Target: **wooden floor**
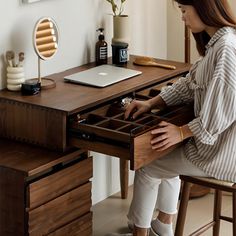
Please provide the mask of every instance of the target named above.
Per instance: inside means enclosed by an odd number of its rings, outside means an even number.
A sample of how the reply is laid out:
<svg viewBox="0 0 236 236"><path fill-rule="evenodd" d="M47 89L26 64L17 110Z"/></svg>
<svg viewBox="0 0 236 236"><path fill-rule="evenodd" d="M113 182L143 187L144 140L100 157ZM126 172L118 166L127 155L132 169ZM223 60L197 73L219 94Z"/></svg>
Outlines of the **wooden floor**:
<svg viewBox="0 0 236 236"><path fill-rule="evenodd" d="M116 194L101 202L93 206L93 227L94 231L93 236L104 236L108 233L112 232L116 232L123 233L128 232L126 215L128 211L132 195L132 188L129 189L129 198L126 200L120 200L120 193ZM213 194L209 194L201 198L194 199L189 202L187 218L185 228L184 236L188 235L192 232L198 227L204 223L211 220L213 203ZM231 196L223 196L223 213L229 216L233 215L232 214L232 210L231 203L232 203ZM232 236L232 224L227 222L222 222L221 227L220 236ZM210 228L203 236L211 236L212 233Z"/></svg>

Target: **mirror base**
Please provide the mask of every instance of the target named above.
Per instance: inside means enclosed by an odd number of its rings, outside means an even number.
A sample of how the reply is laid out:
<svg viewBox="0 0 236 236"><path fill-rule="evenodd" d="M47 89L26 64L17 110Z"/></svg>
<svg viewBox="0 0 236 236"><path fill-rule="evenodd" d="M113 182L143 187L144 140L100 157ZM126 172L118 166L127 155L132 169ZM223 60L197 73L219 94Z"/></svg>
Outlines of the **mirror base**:
<svg viewBox="0 0 236 236"><path fill-rule="evenodd" d="M56 87L56 83L53 79L47 78L41 78L41 88L42 90L54 88ZM34 78L36 79L31 79L31 81L39 82L38 78Z"/></svg>
<svg viewBox="0 0 236 236"><path fill-rule="evenodd" d="M56 83L53 79L47 78L41 78L41 89L48 89L55 88L56 87Z"/></svg>

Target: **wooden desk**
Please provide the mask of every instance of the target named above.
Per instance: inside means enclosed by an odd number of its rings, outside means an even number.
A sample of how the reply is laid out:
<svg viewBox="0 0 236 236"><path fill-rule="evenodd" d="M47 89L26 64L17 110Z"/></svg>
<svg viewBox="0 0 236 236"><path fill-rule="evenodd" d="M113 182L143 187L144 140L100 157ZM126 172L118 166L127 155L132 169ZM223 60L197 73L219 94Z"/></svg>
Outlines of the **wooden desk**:
<svg viewBox="0 0 236 236"><path fill-rule="evenodd" d="M103 104L108 103L117 98L131 94L136 91L138 91L186 73L189 69L189 64L167 61L163 61L164 63L174 65L178 68L175 70L170 70L153 67L143 67L133 65L133 57L132 55L130 61L126 67L142 71L142 75L138 76L104 88L96 88L66 83L63 80L64 76L93 67L93 63L67 70L63 72L49 76L56 81L56 88L42 91L37 96L23 96L18 92L11 92L6 90L0 91L0 136L18 140L57 150L66 150L67 146L66 138L67 124L67 120L70 116L96 107Z"/></svg>
<svg viewBox="0 0 236 236"><path fill-rule="evenodd" d="M66 83L63 80L64 76L93 67L93 63L67 70L63 72L49 76L56 81L56 88L48 90L41 91L41 93L35 96L23 96L18 92L11 92L6 90L0 91L0 136L6 138L17 140L52 149L65 151L68 147L67 132L67 124L69 117L95 108L104 104L110 103L118 98L131 95L136 92L182 75L189 71L190 64L176 62L159 60L159 62L176 66L177 70L170 70L154 67L143 67L133 65L134 56L131 56L127 67L133 69L139 70L143 72L141 75L104 88L96 88ZM126 160L121 159L121 169L123 173L121 174L122 198L127 198L128 179L127 172L128 165Z"/></svg>
<svg viewBox="0 0 236 236"><path fill-rule="evenodd" d="M146 96L145 91L152 87L164 85L169 81L187 73L190 67L190 64L161 60L157 61L177 66L177 70L170 70L154 67L144 67L132 65L135 56L131 56L127 67L133 69L143 71L142 75L132 78L104 88L97 88L67 83L63 81L64 76L93 67L92 63L49 76L56 81L56 88L48 90L43 90L40 94L33 96L23 96L18 92L12 92L5 90L0 91L0 137L32 144L39 147L53 150L57 152L66 152L73 145L90 150L89 142L81 140L72 139L68 138L68 125L71 119L74 119L78 114L82 115L108 105L127 96L132 96L136 93L140 96ZM128 178L128 171L129 149L114 147L96 141L95 150L114 155L120 158L121 181L122 197L127 198ZM146 160L142 162L139 161L132 164L134 168L139 167L145 164ZM24 175L28 175L27 170L23 170ZM7 160L2 166L8 165ZM6 144L6 149L10 148ZM0 149L4 148L0 146ZM106 148L112 147L112 149Z"/></svg>

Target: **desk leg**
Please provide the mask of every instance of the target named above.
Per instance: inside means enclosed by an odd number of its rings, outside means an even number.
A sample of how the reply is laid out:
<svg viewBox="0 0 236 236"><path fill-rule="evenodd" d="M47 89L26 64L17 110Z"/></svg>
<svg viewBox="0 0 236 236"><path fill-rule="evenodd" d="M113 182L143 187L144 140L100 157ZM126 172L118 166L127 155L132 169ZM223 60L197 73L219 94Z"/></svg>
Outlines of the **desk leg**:
<svg viewBox="0 0 236 236"><path fill-rule="evenodd" d="M121 198L123 199L127 199L128 193L128 188L129 176L128 161L126 160L120 159L120 178L121 194Z"/></svg>

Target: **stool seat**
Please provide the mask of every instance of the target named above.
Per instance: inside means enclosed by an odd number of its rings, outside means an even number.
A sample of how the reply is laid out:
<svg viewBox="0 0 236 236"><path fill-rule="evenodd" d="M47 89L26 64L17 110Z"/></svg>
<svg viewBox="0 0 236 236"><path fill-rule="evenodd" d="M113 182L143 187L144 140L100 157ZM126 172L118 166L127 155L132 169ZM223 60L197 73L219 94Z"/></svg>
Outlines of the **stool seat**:
<svg viewBox="0 0 236 236"><path fill-rule="evenodd" d="M207 230L211 227L213 227L213 236L219 236L220 226L220 220L228 221L228 222L232 223L233 236L236 236L236 184L233 182L219 180L212 178L198 177L182 175L181 174L180 178L183 184L182 193L181 191L179 210L177 218L175 233L175 236L183 236L185 219L186 219L187 207L190 193L191 185L195 184L210 188L214 190L214 201L213 220L207 223L200 228L194 232L189 236L196 236L201 235ZM233 216L229 217L221 215L222 195L223 191L227 192L232 193L232 200Z"/></svg>
<svg viewBox="0 0 236 236"><path fill-rule="evenodd" d="M213 183L218 185L219 183L219 185L228 186L232 186L236 183L233 182L225 181L212 178L202 177L193 177L198 179L201 180L206 181L210 183Z"/></svg>
<svg viewBox="0 0 236 236"><path fill-rule="evenodd" d="M197 177L181 175L180 178L183 181L194 183L200 185L207 187L213 188L213 189L217 187L217 188L221 188L224 189L224 187L230 187L230 188L226 190L230 192L236 191L236 183L222 180L214 179L216 178L201 177Z"/></svg>

